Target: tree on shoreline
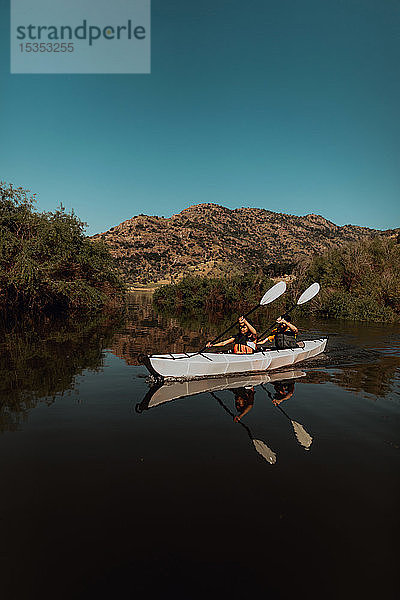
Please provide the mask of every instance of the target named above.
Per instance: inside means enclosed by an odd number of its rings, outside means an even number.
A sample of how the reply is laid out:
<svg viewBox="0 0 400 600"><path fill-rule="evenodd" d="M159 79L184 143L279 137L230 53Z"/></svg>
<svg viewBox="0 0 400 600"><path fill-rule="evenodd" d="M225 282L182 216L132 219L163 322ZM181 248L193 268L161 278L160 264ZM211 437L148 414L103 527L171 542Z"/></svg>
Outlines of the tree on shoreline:
<svg viewBox="0 0 400 600"><path fill-rule="evenodd" d="M386 322L397 322L400 317L400 248L399 237L372 236L368 239L344 245L308 259L299 265L295 272L297 288L305 287L314 280L321 284L321 292L311 308L312 311L324 317L359 321Z"/></svg>
<svg viewBox="0 0 400 600"><path fill-rule="evenodd" d="M35 195L28 195L30 191L0 182L0 311L21 310L59 312L68 310L91 311L120 303L124 292L124 285L116 270L114 260L104 242L89 240L84 233L86 223L82 222L73 212L67 213L62 205L54 212L37 212L34 207L36 200Z"/></svg>

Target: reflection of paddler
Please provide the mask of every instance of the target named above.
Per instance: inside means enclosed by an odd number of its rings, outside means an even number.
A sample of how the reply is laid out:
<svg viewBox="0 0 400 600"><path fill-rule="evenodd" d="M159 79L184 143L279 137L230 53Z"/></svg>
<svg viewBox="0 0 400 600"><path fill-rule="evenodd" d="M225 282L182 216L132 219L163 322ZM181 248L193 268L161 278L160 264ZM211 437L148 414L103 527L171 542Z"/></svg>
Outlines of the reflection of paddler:
<svg viewBox="0 0 400 600"><path fill-rule="evenodd" d="M294 382L289 382L279 381L272 384L275 390L275 393L272 398L273 402L276 406L282 402L291 398L294 392Z"/></svg>
<svg viewBox="0 0 400 600"><path fill-rule="evenodd" d="M235 400L235 405L236 409L239 414L234 417L234 420L236 423L240 421L242 417L248 413L252 409L254 402L254 388L252 387L247 388L243 387L238 388L229 390L234 394Z"/></svg>
<svg viewBox="0 0 400 600"><path fill-rule="evenodd" d="M260 455L271 464L276 464L276 455L263 441L253 438L251 431L248 426L241 422L240 423L240 418L234 416L230 409L226 407L219 397L217 397L215 393L211 391L211 394L228 414L234 418L234 421L239 423L247 432L254 445L255 448ZM254 402L254 392L253 388L238 388L234 389L231 389L235 396L237 395L242 397L247 396L248 398L252 395L252 402ZM251 409L252 403L248 408L247 412ZM239 416L242 417L245 411ZM235 392L242 390L238 394Z"/></svg>
<svg viewBox="0 0 400 600"><path fill-rule="evenodd" d="M271 331L269 336L263 340L258 340L258 346L264 345L267 341L275 343L275 349L284 349L298 347L296 340L296 336L298 332L297 328L291 321L290 315L286 314L277 319L277 326Z"/></svg>

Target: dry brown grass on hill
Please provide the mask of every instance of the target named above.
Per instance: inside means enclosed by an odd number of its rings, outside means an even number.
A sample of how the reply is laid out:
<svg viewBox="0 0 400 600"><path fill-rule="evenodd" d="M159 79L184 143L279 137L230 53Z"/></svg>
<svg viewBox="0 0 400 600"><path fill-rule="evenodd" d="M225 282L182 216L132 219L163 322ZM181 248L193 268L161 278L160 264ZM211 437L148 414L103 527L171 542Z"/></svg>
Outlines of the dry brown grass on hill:
<svg viewBox="0 0 400 600"><path fill-rule="evenodd" d="M274 263L286 263L289 269L303 257L321 253L344 243L352 242L383 233L376 230L350 225L340 227L319 215L293 216L256 208L241 208L233 210L213 204L200 204L186 209L170 218L142 215L135 216L103 233L96 235L94 239L103 239L109 246L128 284L166 281L174 282L189 274L219 276L259 271L270 276L274 275L273 268Z"/></svg>

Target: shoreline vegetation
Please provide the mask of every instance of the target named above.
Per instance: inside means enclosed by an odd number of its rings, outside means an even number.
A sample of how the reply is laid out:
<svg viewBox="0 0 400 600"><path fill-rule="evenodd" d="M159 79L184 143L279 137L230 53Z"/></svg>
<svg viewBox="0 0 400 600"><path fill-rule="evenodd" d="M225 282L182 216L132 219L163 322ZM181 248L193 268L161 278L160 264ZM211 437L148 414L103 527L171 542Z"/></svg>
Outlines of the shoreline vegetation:
<svg viewBox="0 0 400 600"><path fill-rule="evenodd" d="M52 212L38 212L35 208L36 197L27 190L0 182L0 316L25 313L50 315L93 312L123 308L126 304L126 294L130 292L151 292L155 308L173 314L196 314L199 319L206 312L222 319L233 313L245 312L257 304L267 289L280 279L288 281L288 291L274 307L282 312L314 281L320 282L321 292L306 308L298 307L297 315L358 321L395 323L400 321L400 235L389 237L377 235L354 242L300 260L297 264L277 261L255 272L233 273L222 276L187 275L175 283L125 284L117 263L107 244L100 239L91 239L84 234L86 226L73 212L67 213L63 206Z"/></svg>
<svg viewBox="0 0 400 600"><path fill-rule="evenodd" d="M285 296L285 303L282 310L294 301L303 290L316 280L321 284L321 292L306 308L298 307L297 314L325 318L329 318L367 322L381 322L394 323L400 321L400 236L389 238L376 237L345 245L310 258L298 264L293 273L293 280ZM273 284L272 280L262 275L249 273L244 275L225 278L210 278L198 276L187 276L177 283L166 285L155 290L153 297L153 302L157 308L171 313L194 312L198 310L220 312L241 312L257 304L266 290Z"/></svg>
<svg viewBox="0 0 400 600"><path fill-rule="evenodd" d="M159 308L171 312L193 312L199 309L207 312L224 313L228 311L244 312L248 306L257 304L267 289L273 285L272 280L262 275L256 274L246 274L242 276L237 275L229 277L186 276L177 283L168 284L155 290L153 297L153 302Z"/></svg>
<svg viewBox="0 0 400 600"><path fill-rule="evenodd" d="M29 195L29 191L0 182L0 312L11 313L16 311L53 313L72 312L87 312L122 306L126 288L116 268L115 261L105 243L89 239L84 233L86 225L72 212L68 214L62 206L53 212L39 212L35 210L35 195Z"/></svg>

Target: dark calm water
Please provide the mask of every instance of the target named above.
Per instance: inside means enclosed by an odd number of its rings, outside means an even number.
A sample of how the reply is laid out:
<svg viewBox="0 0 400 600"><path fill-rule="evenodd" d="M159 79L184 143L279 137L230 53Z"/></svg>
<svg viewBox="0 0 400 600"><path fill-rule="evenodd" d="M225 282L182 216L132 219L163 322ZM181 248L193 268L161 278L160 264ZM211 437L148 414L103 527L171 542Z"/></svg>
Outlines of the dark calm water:
<svg viewBox="0 0 400 600"><path fill-rule="evenodd" d="M149 392L146 369L137 362L139 352L194 349L222 326L216 318L194 321L157 315L147 295L132 297L129 314L80 322L15 323L2 331L0 342L0 572L0 597L5 599L82 598L394 598L398 588L399 511L400 329L344 323L300 321L304 338L331 334L326 354L264 381L220 382L220 388L184 397L182 385ZM245 387L254 389L253 406L240 423L234 423L240 392Z"/></svg>

